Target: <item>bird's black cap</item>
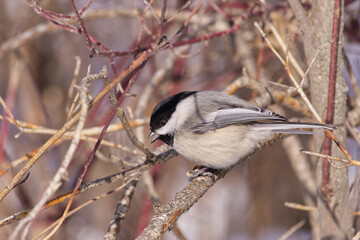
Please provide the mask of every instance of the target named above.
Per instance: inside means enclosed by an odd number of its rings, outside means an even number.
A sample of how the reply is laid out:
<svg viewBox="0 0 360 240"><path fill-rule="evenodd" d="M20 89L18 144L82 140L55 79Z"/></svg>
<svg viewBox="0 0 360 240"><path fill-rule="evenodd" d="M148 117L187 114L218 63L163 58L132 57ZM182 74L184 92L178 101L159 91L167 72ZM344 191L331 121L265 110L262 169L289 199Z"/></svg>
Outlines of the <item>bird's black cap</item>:
<svg viewBox="0 0 360 240"><path fill-rule="evenodd" d="M158 103L155 107L153 111L150 119L150 123L151 131L153 132L158 129L165 125L170 118L173 113L176 109L177 104L182 100L190 96L191 95L196 93L196 91L184 91L186 92L181 92L177 94L167 98Z"/></svg>

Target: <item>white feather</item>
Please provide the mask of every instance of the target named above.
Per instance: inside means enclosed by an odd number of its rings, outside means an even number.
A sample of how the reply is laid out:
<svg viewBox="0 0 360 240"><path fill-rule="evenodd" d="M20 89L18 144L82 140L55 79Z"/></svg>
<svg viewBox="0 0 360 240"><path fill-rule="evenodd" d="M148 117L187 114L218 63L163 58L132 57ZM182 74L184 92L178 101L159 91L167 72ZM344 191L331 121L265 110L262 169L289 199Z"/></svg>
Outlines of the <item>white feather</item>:
<svg viewBox="0 0 360 240"><path fill-rule="evenodd" d="M182 101L177 105L176 109L166 124L162 127L156 130L156 133L160 135L164 135L174 133L176 129L177 129L186 122L193 113L194 113L195 109L194 100L193 96L190 96Z"/></svg>
<svg viewBox="0 0 360 240"><path fill-rule="evenodd" d="M246 126L229 126L224 128L218 129L201 134L194 134L186 130L177 132L174 136L174 147L177 152L186 158L203 166L219 169L220 168L227 168L235 164L243 157L249 153L255 148L257 143L270 135L271 131L261 131L257 132L249 130Z"/></svg>

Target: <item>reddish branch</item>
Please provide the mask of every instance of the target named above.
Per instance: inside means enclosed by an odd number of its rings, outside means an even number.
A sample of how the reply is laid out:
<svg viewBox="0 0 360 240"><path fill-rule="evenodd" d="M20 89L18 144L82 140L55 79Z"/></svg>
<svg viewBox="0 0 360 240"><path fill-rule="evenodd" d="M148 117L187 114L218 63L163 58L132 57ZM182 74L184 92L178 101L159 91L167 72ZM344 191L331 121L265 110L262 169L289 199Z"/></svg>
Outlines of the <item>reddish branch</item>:
<svg viewBox="0 0 360 240"><path fill-rule="evenodd" d="M87 32L83 19L82 19L80 14L77 9L76 4L75 6L74 0L70 0L70 1L73 11L80 26L82 35L84 35L84 36L86 40L87 47L88 47L91 53L91 54L95 54L95 50L91 40ZM89 4L91 3L90 1Z"/></svg>
<svg viewBox="0 0 360 240"><path fill-rule="evenodd" d="M39 6L33 0L27 0L29 4L34 10L35 12L63 29L73 33L83 34L86 39L86 43L91 53L91 56L95 56L110 57L111 65L114 71L114 65L113 58L116 57L134 54L136 55L149 49L149 47L141 47L126 51L114 51L106 47L87 32L82 16L89 7L93 0L91 0L82 8L80 12L77 9L73 0L70 1L74 12L75 16L66 15L57 13L44 9ZM172 46L176 47L199 42L210 39L233 33L239 28L241 24L235 24L231 28L224 31L217 32L204 36L197 37L184 41L172 42ZM248 19L251 17L258 16L264 13L263 9L253 10L255 5L228 3L226 4L219 4L218 7L220 10L225 7L230 8L235 8L248 9L247 13L239 18L243 20ZM286 4L281 4L269 7L267 11L275 11L281 9L285 9L289 6ZM71 19L79 21L79 27L76 27L63 20L66 19ZM160 26L166 23L165 14L165 8L163 8L161 18L163 22L159 24ZM96 51L93 45L97 46L104 51ZM166 0L162 2L166 5ZM160 33L162 28L160 27Z"/></svg>
<svg viewBox="0 0 360 240"><path fill-rule="evenodd" d="M333 18L332 37L333 41L331 45L330 68L329 78L328 99L326 121L327 124L332 124L334 117L335 95L336 84L337 66L338 51L339 37L340 15L341 11L340 7L341 3L341 0L335 0ZM322 185L323 189L326 189L329 183L330 177L330 164L327 159L323 159L322 176ZM327 155L331 155L331 146L332 140L327 136L325 138L323 154Z"/></svg>

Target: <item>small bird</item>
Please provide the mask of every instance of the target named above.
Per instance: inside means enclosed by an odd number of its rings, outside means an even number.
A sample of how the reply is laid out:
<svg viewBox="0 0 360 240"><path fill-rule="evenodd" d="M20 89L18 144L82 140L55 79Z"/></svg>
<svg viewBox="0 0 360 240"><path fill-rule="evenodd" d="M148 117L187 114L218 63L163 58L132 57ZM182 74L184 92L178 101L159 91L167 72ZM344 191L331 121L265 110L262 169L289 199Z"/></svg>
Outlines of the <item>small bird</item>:
<svg viewBox="0 0 360 240"><path fill-rule="evenodd" d="M152 113L150 121L151 132L149 137L155 136L151 143L159 139L175 149L179 154L192 161L206 168L219 169L225 169L230 167L235 164L255 148L257 144L274 133L297 134L316 134L310 131L298 130L301 129L326 129L333 130L337 128L332 125L313 123L304 123L290 122L284 117L271 111L260 108L249 103L243 100L225 93L213 91L185 91L167 98L157 104Z"/></svg>

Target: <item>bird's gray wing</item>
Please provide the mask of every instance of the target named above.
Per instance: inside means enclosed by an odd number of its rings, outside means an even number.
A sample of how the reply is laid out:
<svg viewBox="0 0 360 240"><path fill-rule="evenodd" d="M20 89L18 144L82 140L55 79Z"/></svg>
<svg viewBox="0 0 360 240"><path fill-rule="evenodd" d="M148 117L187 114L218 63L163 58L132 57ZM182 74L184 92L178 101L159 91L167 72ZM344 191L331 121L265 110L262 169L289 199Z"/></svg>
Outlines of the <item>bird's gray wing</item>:
<svg viewBox="0 0 360 240"><path fill-rule="evenodd" d="M229 125L236 124L243 124L252 122L263 121L287 121L286 118L279 115L268 110L265 110L251 105L250 104L251 108L236 108L222 109L215 112L212 112L206 115L202 120L202 121L194 125L191 130L195 133L204 133L210 130L214 130L216 129L225 127Z"/></svg>

